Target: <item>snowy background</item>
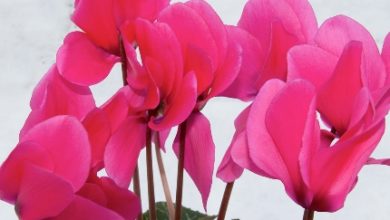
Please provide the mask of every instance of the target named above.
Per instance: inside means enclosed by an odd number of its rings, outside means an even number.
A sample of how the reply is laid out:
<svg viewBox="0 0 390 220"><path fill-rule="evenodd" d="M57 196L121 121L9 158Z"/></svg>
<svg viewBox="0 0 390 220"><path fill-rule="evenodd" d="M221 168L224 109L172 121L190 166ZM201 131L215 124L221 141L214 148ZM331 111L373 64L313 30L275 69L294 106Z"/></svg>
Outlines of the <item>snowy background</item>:
<svg viewBox="0 0 390 220"><path fill-rule="evenodd" d="M18 132L29 112L29 101L33 88L43 74L47 71L54 61L56 52L66 34L75 28L71 23L69 17L72 11L72 0L0 0L0 163L4 161L18 141ZM281 183L256 176L250 173L246 173L236 182L226 219L238 218L245 220L270 219L301 219L303 211L301 207L292 202L285 193ZM390 167L369 166L363 169L356 187L347 199L344 208L336 213L316 213L315 219L356 219L384 220L390 218ZM359 21L371 31L377 42L381 46L386 33L390 31L390 0L311 0L320 24L328 17L340 14L345 14ZM212 123L212 129L217 148L216 163L217 168L234 132L233 121L237 115L247 104L236 101L221 99L216 99L208 104L204 111ZM245 1L241 0L209 0L226 23L235 24L238 20ZM112 74L103 84L93 88L98 105L106 99L117 89L121 82L118 66L114 70L119 74ZM185 175L184 205L202 211L202 206L200 196L190 178ZM215 178L208 206L208 214L217 214L225 185L219 180ZM164 157L172 191L175 189L177 161L169 147L168 152ZM380 157L390 157L390 132L386 133L374 155ZM12 206L0 201L0 219L9 220L17 219ZM147 207L146 198L146 181L144 163L140 162L142 183L143 207ZM159 177L156 172L155 180L156 184L157 200L164 200ZM143 153L140 161L144 161Z"/></svg>

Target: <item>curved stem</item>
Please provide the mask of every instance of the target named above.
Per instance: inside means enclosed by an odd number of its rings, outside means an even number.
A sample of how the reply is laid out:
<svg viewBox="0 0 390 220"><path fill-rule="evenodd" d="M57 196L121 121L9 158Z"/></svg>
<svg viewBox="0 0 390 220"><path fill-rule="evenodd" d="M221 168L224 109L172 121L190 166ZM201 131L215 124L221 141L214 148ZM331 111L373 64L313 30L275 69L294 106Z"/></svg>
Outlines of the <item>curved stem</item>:
<svg viewBox="0 0 390 220"><path fill-rule="evenodd" d="M149 219L151 220L155 220L157 219L156 214L155 200L154 189L153 170L152 151L151 141L152 137L151 135L151 131L149 127L147 127L146 134L146 156L147 174L148 186L149 206Z"/></svg>
<svg viewBox="0 0 390 220"><path fill-rule="evenodd" d="M218 219L216 220L224 220L226 215L226 213L228 206L232 190L233 190L234 182L235 181L228 183L227 182L225 189L222 201L221 202L220 208L219 210Z"/></svg>
<svg viewBox="0 0 390 220"><path fill-rule="evenodd" d="M314 218L314 212L313 210L305 209L304 213L303 220L313 220Z"/></svg>
<svg viewBox="0 0 390 220"><path fill-rule="evenodd" d="M165 196L167 204L169 219L172 220L174 219L175 210L172 199L168 181L167 178L163 161L161 153L161 145L159 136L159 132L156 132L156 144L155 148L157 161L161 179Z"/></svg>
<svg viewBox="0 0 390 220"><path fill-rule="evenodd" d="M179 151L178 173L177 178L176 199L175 220L180 220L181 218L182 201L183 185L184 164L185 154L185 147L186 127L186 121L184 121L179 127L180 142Z"/></svg>

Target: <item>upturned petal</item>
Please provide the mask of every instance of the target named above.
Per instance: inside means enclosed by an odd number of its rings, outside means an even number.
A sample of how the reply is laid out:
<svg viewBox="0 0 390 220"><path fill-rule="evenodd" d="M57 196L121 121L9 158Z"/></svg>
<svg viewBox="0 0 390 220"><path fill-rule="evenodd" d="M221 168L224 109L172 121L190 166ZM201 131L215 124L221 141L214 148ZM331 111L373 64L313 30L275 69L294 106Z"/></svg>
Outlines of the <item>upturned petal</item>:
<svg viewBox="0 0 390 220"><path fill-rule="evenodd" d="M110 177L114 180L117 185L123 188L128 188L135 168L137 163L139 154L141 150L145 145L146 123L145 119L136 117L129 116L119 127L115 133L111 137L107 144L105 154L104 156L105 168L108 175Z"/></svg>
<svg viewBox="0 0 390 220"><path fill-rule="evenodd" d="M114 15L114 0L102 0L98 2L91 0L78 0L75 5L75 10L72 16L73 22L83 30L94 43L96 45L103 48L109 52L119 54L119 32L116 26Z"/></svg>
<svg viewBox="0 0 390 220"><path fill-rule="evenodd" d="M362 43L362 63L361 67L363 75L363 79L366 86L372 91L383 87L387 77L386 70L381 58L375 41L371 35L363 26L347 16L338 15L327 20L321 25L315 38L315 43L320 47L337 56L341 56L347 44L353 41L358 41Z"/></svg>
<svg viewBox="0 0 390 220"><path fill-rule="evenodd" d="M33 142L45 149L49 154L53 164L53 170L46 168L65 180L68 181L75 191L81 188L88 176L91 160L91 149L87 132L81 123L76 118L68 116L57 116L38 124L32 128L24 135L20 141L21 143L26 142ZM72 160L72 164L68 162Z"/></svg>
<svg viewBox="0 0 390 220"><path fill-rule="evenodd" d="M120 61L120 58L105 51L94 44L88 39L87 35L81 32L72 32L66 36L63 44L57 54L57 63L60 74L69 81L76 84L84 86L89 86L98 83L107 77L111 70L114 64Z"/></svg>

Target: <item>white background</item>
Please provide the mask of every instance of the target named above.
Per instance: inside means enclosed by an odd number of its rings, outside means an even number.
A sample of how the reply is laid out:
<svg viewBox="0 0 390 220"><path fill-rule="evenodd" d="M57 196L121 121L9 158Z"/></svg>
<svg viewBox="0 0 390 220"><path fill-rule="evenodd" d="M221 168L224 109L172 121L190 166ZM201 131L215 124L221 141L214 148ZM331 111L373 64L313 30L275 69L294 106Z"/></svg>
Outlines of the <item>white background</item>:
<svg viewBox="0 0 390 220"><path fill-rule="evenodd" d="M0 162L4 161L13 148L17 143L19 130L28 114L29 110L29 101L32 90L40 78L55 60L56 51L65 35L74 28L70 21L69 17L73 9L71 0L15 0L11 1L0 0ZM301 219L303 209L288 198L280 182L259 177L250 173L244 173L241 179L236 182L233 192L228 212L227 219L238 218L246 220L259 219ZM316 213L316 219L360 219L381 220L390 219L390 167L375 167L371 166L363 169L356 187L348 197L343 209L335 213ZM349 15L363 24L371 31L380 46L386 34L390 29L390 0L311 0L312 5L321 24L328 17L340 14ZM212 129L217 148L216 163L217 167L229 143L234 131L233 126L233 120L246 104L226 99L216 99L208 104L204 111L212 123ZM209 3L213 5L224 21L229 24L236 24L246 0L210 0ZM111 95L120 85L120 76L117 66L112 74L102 85L93 88L96 96L97 103L101 103ZM202 206L200 196L190 178L185 175L184 205L202 211ZM224 188L224 184L219 179L214 179L213 185L208 207L208 213L213 214L217 213ZM169 147L165 157L166 167L171 185L171 189L175 189L176 165L177 161ZM386 134L374 155L380 157L390 157L390 134ZM10 220L17 219L12 206L0 201L0 219ZM144 200L142 207L146 208L146 182L144 164L144 153L141 157L142 192ZM155 175L157 200L164 200L162 192L159 176Z"/></svg>

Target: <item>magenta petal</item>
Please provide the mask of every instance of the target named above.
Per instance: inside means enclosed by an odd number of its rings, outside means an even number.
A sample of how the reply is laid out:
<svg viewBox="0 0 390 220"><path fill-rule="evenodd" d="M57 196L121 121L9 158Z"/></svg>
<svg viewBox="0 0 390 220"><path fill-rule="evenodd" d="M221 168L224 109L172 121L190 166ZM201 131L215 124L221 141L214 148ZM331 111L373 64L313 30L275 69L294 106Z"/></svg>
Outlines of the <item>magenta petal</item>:
<svg viewBox="0 0 390 220"><path fill-rule="evenodd" d="M187 119L186 124L185 152L184 167L194 182L201 194L204 208L207 209L207 202L211 188L215 156L215 145L213 141L209 121L204 115L199 112L197 113L192 113L190 117ZM174 144L174 150L177 156L179 154L180 143L179 142L180 132L177 133Z"/></svg>
<svg viewBox="0 0 390 220"><path fill-rule="evenodd" d="M369 157L377 145L384 132L384 121L380 121L363 132L345 138L342 136L338 142L333 146L329 148L325 148L317 154L313 160L312 167L312 183L313 191L317 192L312 205L316 210L332 212L342 208L346 197L356 182L357 174L366 163Z"/></svg>
<svg viewBox="0 0 390 220"><path fill-rule="evenodd" d="M56 116L37 125L32 128L22 137L21 142L30 141L36 143L49 152L55 168L52 172L70 183L75 191L81 188L88 176L91 160L91 150L87 132L81 123L73 117L67 116Z"/></svg>
<svg viewBox="0 0 390 220"><path fill-rule="evenodd" d="M33 164L40 167L44 168L48 170L53 170L54 166L53 162L47 150L43 148L35 143L31 142L24 142L17 145L0 168L0 197L1 199L10 203L15 203L18 193L20 189L21 182L25 171L24 171L26 164Z"/></svg>
<svg viewBox="0 0 390 220"><path fill-rule="evenodd" d="M357 22L347 16L339 15L326 20L321 26L315 38L315 43L320 47L338 56L342 54L346 45L352 41L360 41L362 44L362 71L366 78L367 85L371 91L375 90L383 86L387 76L385 68L381 58L375 41L367 29Z"/></svg>
<svg viewBox="0 0 390 220"><path fill-rule="evenodd" d="M149 122L149 127L157 131L164 130L170 128L179 124L185 120L190 115L193 110L196 103L197 96L196 79L194 73L190 72L185 75L182 81L178 86L179 89L172 95L172 99L167 102L166 110L161 117L153 118Z"/></svg>
<svg viewBox="0 0 390 220"><path fill-rule="evenodd" d="M211 91L208 97L212 97L218 95L231 85L236 78L240 70L242 63L242 54L243 52L239 42L236 41L233 37L229 37L228 51L225 58L220 67L215 74L214 80L213 82Z"/></svg>
<svg viewBox="0 0 390 220"><path fill-rule="evenodd" d="M69 115L74 116L81 120L87 114L96 106L90 89L87 87L75 85L64 79L59 74L56 66L52 66L34 90L30 103L32 110L20 133L20 138L32 127L36 124L44 120L57 115Z"/></svg>
<svg viewBox="0 0 390 220"><path fill-rule="evenodd" d="M170 0L115 0L114 3L114 12L117 24L119 28L124 22L133 20L138 17L153 21L155 20L159 12L163 9L168 5Z"/></svg>
<svg viewBox="0 0 390 220"><path fill-rule="evenodd" d="M121 187L128 188L135 168L137 163L139 154L141 150L145 145L146 133L146 124L143 118L132 117L130 116L124 121L117 130L111 137L107 144L105 153L104 158L105 166L107 174Z"/></svg>
<svg viewBox="0 0 390 220"><path fill-rule="evenodd" d="M70 220L68 219L77 220L126 220L115 212L97 204L97 203L79 196L75 196L75 197L71 204L61 213L57 216L50 220Z"/></svg>
<svg viewBox="0 0 390 220"><path fill-rule="evenodd" d="M113 6L113 0L102 0L98 2L91 0L79 0L75 6L76 6L75 10L72 16L72 19L75 24L81 28L96 45L105 49L113 53L119 54L119 33L116 26L113 13L114 13Z"/></svg>
<svg viewBox="0 0 390 220"><path fill-rule="evenodd" d="M227 89L223 91L221 95L234 98L238 98L245 101L249 100L254 98L258 91L255 83L259 77L262 69L265 57L265 52L257 39L250 34L244 30L237 27L231 26L227 26L228 33L230 38L239 43L242 49L241 68L236 78L233 82Z"/></svg>
<svg viewBox="0 0 390 220"><path fill-rule="evenodd" d="M171 129L165 129L167 130L162 130L158 132L153 132L153 139L156 144L157 144L157 141L160 147L160 149L162 149L165 153L165 144L168 137L170 133Z"/></svg>
<svg viewBox="0 0 390 220"><path fill-rule="evenodd" d="M266 115L268 107L274 98L286 84L279 80L274 79L269 81L262 87L252 105L249 114L246 126L247 136L248 140L249 154L255 165L266 172L269 176L287 179L287 173L286 168L276 146L275 145L266 127L265 123Z"/></svg>
<svg viewBox="0 0 390 220"><path fill-rule="evenodd" d="M112 97L105 103L101 106L101 108L105 113L109 120L110 124L111 132L114 133L126 118L127 118L129 110L129 104L127 99L125 90L126 90L130 89L128 87L124 87L121 89Z"/></svg>
<svg viewBox="0 0 390 220"><path fill-rule="evenodd" d="M18 215L22 219L44 219L56 216L70 204L74 197L73 187L63 179L49 172L34 165L27 165L25 171L22 182L15 209Z"/></svg>
<svg viewBox="0 0 390 220"><path fill-rule="evenodd" d="M65 38L64 43L59 50L57 54L57 63L60 74L69 81L76 84L87 86L95 84L106 78L111 70L114 64L120 60L119 57L110 54L93 44L84 33L78 32L72 32Z"/></svg>
<svg viewBox="0 0 390 220"><path fill-rule="evenodd" d="M390 78L389 76L390 72L390 32L386 37L384 41L382 52L382 58L386 66L387 72L387 84L389 84Z"/></svg>
<svg viewBox="0 0 390 220"><path fill-rule="evenodd" d="M223 63L226 58L225 58L229 44L225 27L221 19L208 2L204 0L190 0L185 3L186 6L188 6L198 13L204 20L209 29L209 30L213 37L216 43L218 54L219 64Z"/></svg>
<svg viewBox="0 0 390 220"><path fill-rule="evenodd" d="M108 201L107 206L110 209L121 215L125 219L132 220L136 218L141 212L141 204L139 198L135 194L128 190L118 187L111 179L107 178L101 178L101 186L105 193Z"/></svg>
<svg viewBox="0 0 390 220"><path fill-rule="evenodd" d="M110 122L105 112L97 108L89 113L83 121L83 124L88 133L89 138L91 146L92 161L91 162L92 167L102 167L104 153L106 144L111 135L111 131Z"/></svg>
<svg viewBox="0 0 390 220"><path fill-rule="evenodd" d="M176 37L171 29L167 24L159 23L153 24L145 20L138 19L136 23L136 28L137 42L140 48L140 51L143 62L150 74L153 80L159 88L163 96L167 96L174 87L175 81L178 77L182 75L183 67L183 60L180 45Z"/></svg>
<svg viewBox="0 0 390 220"><path fill-rule="evenodd" d="M317 92L331 76L337 63L337 57L334 55L318 47L310 45L299 45L301 46L296 46L290 49L288 53L288 80L303 79L310 81L317 89Z"/></svg>
<svg viewBox="0 0 390 220"><path fill-rule="evenodd" d="M213 33L202 15L192 8L182 3L177 3L170 6L163 10L159 16L158 21L160 22L167 23L175 33L181 44L183 54L186 54L186 50L190 45L205 51L207 52L212 62L212 68L213 72L217 69L218 65L224 58L219 59L219 53L217 43L220 39L215 39ZM207 14L211 11L203 11ZM200 33L195 35L194 33ZM219 31L219 27L217 27Z"/></svg>
<svg viewBox="0 0 390 220"><path fill-rule="evenodd" d="M218 168L216 176L222 180L223 181L227 183L233 182L241 176L243 172L243 168L234 162L231 155L231 148L228 148L228 149L225 154L222 161Z"/></svg>
<svg viewBox="0 0 390 220"><path fill-rule="evenodd" d="M361 62L362 44L359 42L353 41L347 45L340 59L332 76L320 90L318 96L318 107L319 111L323 116L336 130L342 134L348 127L353 109L353 105L355 101L357 94L362 87L361 70L360 68ZM333 103L330 106L329 103Z"/></svg>

